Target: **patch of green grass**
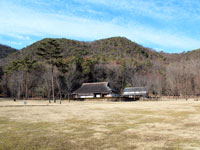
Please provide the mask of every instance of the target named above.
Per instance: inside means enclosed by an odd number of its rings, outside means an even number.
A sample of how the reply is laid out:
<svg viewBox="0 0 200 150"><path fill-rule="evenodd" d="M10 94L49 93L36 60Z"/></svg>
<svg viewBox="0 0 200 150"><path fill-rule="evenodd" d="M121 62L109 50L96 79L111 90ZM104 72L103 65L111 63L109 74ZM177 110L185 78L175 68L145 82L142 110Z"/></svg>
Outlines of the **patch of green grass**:
<svg viewBox="0 0 200 150"><path fill-rule="evenodd" d="M11 121L11 120L4 118L0 118L0 122L7 128L2 129L0 135L0 150L8 150L12 149L27 150L39 149L44 150L49 150L60 149L58 150L67 149L87 149L87 150L112 148L123 149L133 149L137 146L133 145L125 145L126 140L136 138L135 135L121 135L118 133L130 127L122 124L118 128L114 128L109 132L101 131L104 136L101 138L94 138L94 134L98 132L90 127L96 127L97 123L92 120L79 120L73 119L60 123L54 123L42 122L32 123ZM62 132L63 129L70 129L73 131L68 133Z"/></svg>
<svg viewBox="0 0 200 150"><path fill-rule="evenodd" d="M43 143L40 142L36 144L36 142L34 145L34 141L46 135L47 131L46 127L47 128L51 124L47 123L29 123L12 121L8 119L2 118L0 118L0 122L3 127L1 128L0 139L0 149L4 150L7 149L35 149L39 147L43 147Z"/></svg>

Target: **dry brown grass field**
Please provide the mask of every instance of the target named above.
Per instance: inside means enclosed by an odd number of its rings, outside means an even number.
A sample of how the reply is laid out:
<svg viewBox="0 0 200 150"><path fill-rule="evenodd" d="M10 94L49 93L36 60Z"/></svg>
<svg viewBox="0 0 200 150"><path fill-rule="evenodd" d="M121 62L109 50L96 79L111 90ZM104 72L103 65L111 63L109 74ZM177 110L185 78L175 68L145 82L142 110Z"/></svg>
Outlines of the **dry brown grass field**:
<svg viewBox="0 0 200 150"><path fill-rule="evenodd" d="M27 105L24 107L24 101L18 101L14 102L8 99L0 99L0 150L8 150L12 149L23 150L35 149L44 150L103 150L101 149L110 150L183 150L200 150L200 101L189 100L187 101L182 100L154 101L120 102L89 102L85 101L81 102L75 101L63 101L62 104L48 104L48 101L27 101Z"/></svg>

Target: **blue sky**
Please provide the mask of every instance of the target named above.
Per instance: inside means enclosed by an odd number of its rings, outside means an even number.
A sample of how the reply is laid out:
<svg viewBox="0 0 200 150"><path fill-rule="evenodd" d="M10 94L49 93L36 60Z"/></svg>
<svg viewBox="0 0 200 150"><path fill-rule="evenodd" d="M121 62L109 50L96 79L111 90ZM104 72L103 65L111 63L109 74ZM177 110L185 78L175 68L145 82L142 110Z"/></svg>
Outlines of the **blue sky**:
<svg viewBox="0 0 200 150"><path fill-rule="evenodd" d="M200 0L0 0L0 43L19 49L20 49L46 37L59 38L66 38L84 41L90 41L117 36L125 37L146 47L152 48L158 51L163 51L172 53L176 53L200 48Z"/></svg>

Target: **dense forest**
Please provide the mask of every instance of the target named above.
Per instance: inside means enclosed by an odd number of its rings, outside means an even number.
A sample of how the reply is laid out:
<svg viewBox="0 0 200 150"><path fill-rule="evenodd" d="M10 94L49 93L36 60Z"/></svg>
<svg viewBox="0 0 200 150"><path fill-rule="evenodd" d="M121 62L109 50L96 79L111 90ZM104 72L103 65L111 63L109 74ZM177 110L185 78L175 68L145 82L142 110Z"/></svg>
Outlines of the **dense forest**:
<svg viewBox="0 0 200 150"><path fill-rule="evenodd" d="M91 82L108 81L111 85L111 86L119 91L123 91L124 87L135 86L146 86L151 95L188 96L196 96L200 94L200 78L199 74L200 66L199 60L200 50L196 50L185 53L177 54L170 54L162 52L157 52L149 48L144 47L123 37L114 37L90 42L81 42L73 40L63 39L44 39L33 44L21 50L11 54L7 57L0 59L0 95L20 98L43 97L56 99L53 97L65 98L70 97L72 92L81 86L82 82Z"/></svg>

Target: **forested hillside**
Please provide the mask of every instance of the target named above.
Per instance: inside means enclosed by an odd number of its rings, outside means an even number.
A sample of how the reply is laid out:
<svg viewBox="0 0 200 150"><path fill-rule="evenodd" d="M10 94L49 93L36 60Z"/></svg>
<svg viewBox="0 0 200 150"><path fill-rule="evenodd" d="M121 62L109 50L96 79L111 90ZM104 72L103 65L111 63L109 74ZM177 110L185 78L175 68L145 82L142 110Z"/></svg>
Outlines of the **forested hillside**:
<svg viewBox="0 0 200 150"><path fill-rule="evenodd" d="M0 59L3 58L7 57L8 55L12 53L17 51L17 50L8 46L7 46L0 44Z"/></svg>
<svg viewBox="0 0 200 150"><path fill-rule="evenodd" d="M0 91L2 95L25 97L50 97L52 90L52 71L53 73L53 80L55 91L55 95L58 97L67 97L84 82L91 82L106 81L110 82L111 86L121 91L128 86L143 86L147 87L151 94L158 95L163 95L190 96L200 94L200 78L197 72L200 68L198 56L200 54L199 50L192 51L187 53L175 54L170 54L161 52L159 53L149 48L144 47L123 37L114 37L90 42L81 42L73 40L63 39L44 39L33 44L3 59L0 59L4 74L1 75Z"/></svg>

